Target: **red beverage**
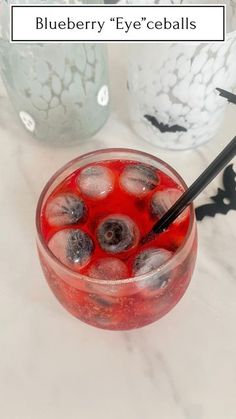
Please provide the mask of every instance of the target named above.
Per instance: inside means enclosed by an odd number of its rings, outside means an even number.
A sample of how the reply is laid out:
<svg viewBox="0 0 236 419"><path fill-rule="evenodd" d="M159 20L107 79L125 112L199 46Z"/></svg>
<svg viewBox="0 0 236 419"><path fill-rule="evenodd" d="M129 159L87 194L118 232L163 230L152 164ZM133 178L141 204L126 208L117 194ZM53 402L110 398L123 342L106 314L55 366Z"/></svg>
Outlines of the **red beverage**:
<svg viewBox="0 0 236 419"><path fill-rule="evenodd" d="M156 320L168 312L183 295L190 281L196 258L196 234L194 212L192 207L184 212L165 232L155 237L153 241L141 246L139 240L150 230L157 219L162 216L184 191L185 185L181 178L167 165L154 157L136 151L115 149L91 153L72 162L55 175L45 188L39 201L37 212L38 246L41 263L47 280L53 292L65 308L78 318L94 326L113 330L130 329L143 326Z"/></svg>

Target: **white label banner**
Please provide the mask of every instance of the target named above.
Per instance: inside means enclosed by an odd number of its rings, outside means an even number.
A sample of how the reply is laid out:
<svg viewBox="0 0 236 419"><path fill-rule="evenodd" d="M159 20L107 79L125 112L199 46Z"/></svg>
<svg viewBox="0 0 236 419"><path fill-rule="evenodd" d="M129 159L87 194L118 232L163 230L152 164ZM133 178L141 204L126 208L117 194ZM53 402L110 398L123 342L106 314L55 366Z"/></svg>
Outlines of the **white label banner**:
<svg viewBox="0 0 236 419"><path fill-rule="evenodd" d="M221 42L225 40L225 5L193 5L189 6L137 5L128 6L110 5L59 5L40 5L11 5L11 42L138 42Z"/></svg>

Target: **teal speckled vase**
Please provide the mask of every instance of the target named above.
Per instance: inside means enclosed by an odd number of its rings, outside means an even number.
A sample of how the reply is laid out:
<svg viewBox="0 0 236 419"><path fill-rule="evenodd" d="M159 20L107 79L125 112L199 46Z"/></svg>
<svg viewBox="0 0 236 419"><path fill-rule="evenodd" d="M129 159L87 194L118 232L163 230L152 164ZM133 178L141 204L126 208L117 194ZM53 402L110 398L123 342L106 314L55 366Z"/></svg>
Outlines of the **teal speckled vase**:
<svg viewBox="0 0 236 419"><path fill-rule="evenodd" d="M38 0L13 1L0 0L0 72L10 99L21 121L25 127L35 138L52 145L71 145L93 135L103 126L109 116L109 102L108 69L105 45L92 43L50 44L10 44L9 39L9 4L23 3L40 4ZM103 3L103 1L50 0L47 4Z"/></svg>

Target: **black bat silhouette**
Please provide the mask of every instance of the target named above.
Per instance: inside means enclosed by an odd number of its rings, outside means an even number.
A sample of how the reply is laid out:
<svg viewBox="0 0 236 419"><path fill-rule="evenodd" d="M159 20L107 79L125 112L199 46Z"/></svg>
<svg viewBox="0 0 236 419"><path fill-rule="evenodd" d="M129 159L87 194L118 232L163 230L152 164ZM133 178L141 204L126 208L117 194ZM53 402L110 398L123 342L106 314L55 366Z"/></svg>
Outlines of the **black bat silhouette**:
<svg viewBox="0 0 236 419"><path fill-rule="evenodd" d="M219 95L227 99L229 103L236 104L236 95L232 93L220 88L216 88L216 90L221 94Z"/></svg>
<svg viewBox="0 0 236 419"><path fill-rule="evenodd" d="M223 174L223 185L225 190L218 188L217 195L211 197L212 203L206 204L196 208L196 217L198 221L202 220L204 217L208 216L213 217L217 214L227 214L231 210L236 210L236 174L233 169L233 164L227 166Z"/></svg>
<svg viewBox="0 0 236 419"><path fill-rule="evenodd" d="M171 126L167 124L160 123L155 116L147 115L147 114L143 116L154 126L154 127L159 129L161 133L170 132L174 132L172 133L179 132L186 132L187 130L187 129L181 126L176 124Z"/></svg>

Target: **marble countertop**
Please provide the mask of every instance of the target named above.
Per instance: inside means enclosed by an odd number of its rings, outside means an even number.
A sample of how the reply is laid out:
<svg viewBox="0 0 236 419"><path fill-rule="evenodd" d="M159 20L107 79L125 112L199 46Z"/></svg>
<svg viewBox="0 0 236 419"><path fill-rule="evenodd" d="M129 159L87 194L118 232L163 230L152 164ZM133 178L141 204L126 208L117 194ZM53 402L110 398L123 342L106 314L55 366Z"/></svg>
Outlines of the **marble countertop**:
<svg viewBox="0 0 236 419"><path fill-rule="evenodd" d="M206 217L198 224L199 248L197 264L191 284L182 300L171 313L158 322L139 330L128 332L107 332L86 325L69 315L58 303L49 289L41 271L35 249L34 213L40 191L50 176L65 163L78 155L94 149L114 146L129 147L149 152L162 158L175 167L186 180L190 184L235 133L236 107L228 106L224 124L215 139L196 150L183 152L171 152L158 149L139 138L131 131L124 102L125 80L125 63L122 45L111 45L110 50L113 111L109 122L94 138L72 148L51 149L34 141L19 124L10 104L1 87L0 92L0 136L1 142L0 165L0 244L1 248L0 265L0 417L6 419L118 419L122 418L133 419L235 419L236 415L236 271L235 252L236 234L235 211L230 211L226 216L218 215L213 218ZM197 203L207 202L221 184L220 175L203 194Z"/></svg>

